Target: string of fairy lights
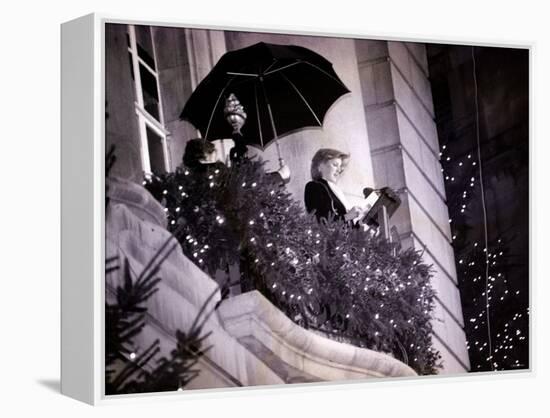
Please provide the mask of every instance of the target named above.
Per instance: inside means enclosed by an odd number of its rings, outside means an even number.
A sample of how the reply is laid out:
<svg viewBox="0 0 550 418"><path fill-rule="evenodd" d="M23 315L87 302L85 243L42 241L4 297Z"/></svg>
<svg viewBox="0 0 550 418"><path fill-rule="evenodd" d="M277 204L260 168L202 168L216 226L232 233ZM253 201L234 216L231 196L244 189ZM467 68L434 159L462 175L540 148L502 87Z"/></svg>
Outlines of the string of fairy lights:
<svg viewBox="0 0 550 418"><path fill-rule="evenodd" d="M473 364L473 369L484 369L487 364L491 370L499 370L504 363L512 361L512 366L521 367L523 363L518 359L514 359L514 350L521 344L525 344L527 340L526 334L522 328L527 312L516 312L508 322L495 328L494 333L490 333L487 326L490 315L490 308L493 304L506 301L512 296L519 295L520 290L512 290L508 284L505 271L498 270L502 259L507 255L500 238L491 246L486 235L483 242L473 242L474 253L469 257L464 256L457 261L459 273L466 277L474 284L483 284L483 290L474 298L473 302L483 301L482 309L466 318L469 328L476 332L486 332L486 338L471 337L467 343L467 347L470 352L476 351L483 356L486 364ZM471 209L471 199L476 196L476 185L483 181L483 173L474 173L481 167L480 150L476 161L474 151L459 157L453 157L447 146L442 144L441 157L445 162L444 177L448 184L456 186L465 181L459 196L459 205L455 205L457 216L466 216ZM185 243L193 259L200 265L205 265L204 256L212 247L200 237L190 234L185 237ZM302 298L301 293L278 282L273 282L271 287L283 296ZM276 249L275 241L264 241L261 234L252 233L249 237L251 243L264 246L266 251ZM170 225L174 225L181 214L179 206L165 208ZM296 266L303 263L308 264L310 260L301 261L292 248L285 247L290 263ZM370 266L366 266L369 274L365 276L365 292L372 284L372 280L381 272L369 271ZM375 321L387 321L394 329L398 326L392 316L376 314ZM257 215L249 218L247 222L251 228L260 223L265 214L261 210ZM175 188L181 199L188 199L191 192L180 184ZM319 243L319 236L310 230L305 230L303 235L312 238L312 248ZM209 188L216 187L218 171L207 177ZM213 223L223 227L226 220L222 213L216 215ZM252 192L258 185L253 182L244 182L239 186ZM418 302L425 305L424 294L420 291ZM453 241L457 240L459 231L453 230ZM273 190L269 193L276 199L281 197ZM415 282L400 283L405 289ZM499 294L499 284L507 287ZM484 262L479 262L478 254L482 254ZM309 289L304 294L311 295L314 289ZM174 193L164 189L161 194ZM346 259L347 253L342 251L342 257ZM384 308L383 300L380 304L380 309ZM399 292L400 288L396 286L394 291ZM346 314L353 315L353 309ZM384 292L391 291L388 286ZM449 219L453 226L453 218ZM289 212L287 207L282 210ZM486 217L483 224L487 224ZM262 261L256 258L255 262ZM186 176L190 173L185 171Z"/></svg>
<svg viewBox="0 0 550 418"><path fill-rule="evenodd" d="M457 268L462 289L462 297L473 294L472 300L463 300L463 307L470 306L480 307L475 313L473 308L465 310L465 328L467 335L466 347L469 351L472 371L487 370L493 371L524 367L523 357L528 340L528 324L529 308L521 306L517 299L521 293L521 289L513 288L507 277L506 250L502 238L490 239L482 156L479 122L478 84L476 72L475 48L471 47L473 70L475 143L470 150L460 156L454 155L447 145L443 144L439 153L446 189L458 192L448 194L456 196L454 201L447 202L449 206L452 241L455 247L462 237L465 243L468 237L460 235L469 233L461 230L460 225L467 225L468 221L481 205L481 222L482 242L475 241L469 248L454 248L457 259ZM516 307L516 312L510 313L506 318L499 316L495 322L494 311L504 312L498 304L508 304L507 308Z"/></svg>
<svg viewBox="0 0 550 418"><path fill-rule="evenodd" d="M170 226L175 227L182 219L206 219L205 228L193 222L187 222L187 232L180 239L184 252L201 267L210 270L213 261L219 263L220 252L218 247L228 241L225 229L244 231L238 240L246 240L251 263L261 271L269 271L274 274L263 275L266 287L284 301L283 306L289 306L296 302L323 300L329 298L331 310L319 313L319 329L337 335L341 330L325 319L323 315L342 316L342 320L359 325L346 328L351 337L354 329L369 329L370 343L391 347L390 341L400 338L406 338L410 360L419 367L420 372L431 373L437 359L437 351L431 344L431 339L424 340L433 307L433 291L429 283L429 268L421 262L420 254L413 253L403 256L391 252L376 240L367 239L367 235L357 234L364 239L348 240L337 227L323 229L315 219L306 215L301 207L289 197L284 190L273 190L271 182L264 180L254 181L258 173L241 174L234 172L229 178L216 170L204 175L200 197L194 189L198 177L183 169L179 175L172 176L151 190L157 190ZM341 278L320 288L317 279L319 260L327 255ZM225 190L231 190L232 200L228 206L217 201ZM328 239L334 246L330 253L326 253L325 245ZM345 281L347 291L343 293L341 284L345 277L350 279ZM231 216L235 212L241 214L236 218ZM370 298L370 294L377 294L377 298ZM398 337L407 333L411 337ZM247 202L243 208L239 202Z"/></svg>
<svg viewBox="0 0 550 418"><path fill-rule="evenodd" d="M476 136L477 156L479 164L478 170L481 201L483 212L483 223L484 241L485 247L484 251L485 255L485 297L486 307L485 311L486 315L487 337L488 349L489 354L488 359L492 371L495 367L495 362L493 362L493 352L491 330L491 321L489 297L489 267L490 259L489 259L487 214L485 191L483 177L483 170L481 156L481 150L479 126L479 115L478 92L475 55L475 47L472 46L471 51L473 66L474 99L475 105L475 118Z"/></svg>
<svg viewBox="0 0 550 418"><path fill-rule="evenodd" d="M452 242L455 248L458 275L462 293L464 310L465 328L467 336L466 347L469 351L472 370L500 370L525 367L523 354L528 343L529 308L517 302L524 289L509 280L506 260L508 256L505 237L492 237L489 230L489 215L487 206L480 126L475 48L471 47L473 67L472 81L473 87L475 140L470 149L457 155L450 143L441 145L440 153L441 169L447 190L455 190L453 201L448 201ZM314 288L302 289L291 288L296 284L275 281L270 284L272 290L291 299L304 297L313 293ZM271 241L266 241L263 233L251 233L248 237L251 244L266 247L253 262L263 263L261 256L276 250L278 242L271 236ZM204 265L203 255L212 247L200 243L201 238L188 235L184 241L192 250L191 255L199 265ZM476 218L481 226L481 237L476 237L473 243L466 241L469 235L460 226L466 225L475 212L482 214ZM285 253L290 264L297 266L311 263L315 257L307 258L298 257L294 248L286 247ZM372 272L366 265L365 282L361 288L367 293L377 272ZM393 316L374 313L374 321L385 320L393 329L398 326ZM265 215L260 212L246 221L252 231ZM175 206L167 215L171 225L175 225L181 208ZM258 183L252 182L242 182L241 187L254 193ZM214 224L222 227L227 220L220 214L215 217ZM207 178L211 189L217 185L216 172ZM415 283L408 281L395 287L395 293ZM183 199L189 196L183 186L179 185L178 191ZM417 301L422 304L426 303L422 291ZM280 195L272 190L271 194L276 199L281 199ZM311 242L311 249L320 243L317 234L315 245ZM464 242L468 242L467 248L459 246ZM305 231L304 236L310 236L312 231ZM341 258L347 258L347 253L343 252ZM384 309L384 302L380 302L380 309ZM463 300L466 294L472 300ZM510 309L502 310L504 303ZM271 267L276 263L269 258ZM346 318L354 313L350 309ZM390 292L388 287L383 291Z"/></svg>

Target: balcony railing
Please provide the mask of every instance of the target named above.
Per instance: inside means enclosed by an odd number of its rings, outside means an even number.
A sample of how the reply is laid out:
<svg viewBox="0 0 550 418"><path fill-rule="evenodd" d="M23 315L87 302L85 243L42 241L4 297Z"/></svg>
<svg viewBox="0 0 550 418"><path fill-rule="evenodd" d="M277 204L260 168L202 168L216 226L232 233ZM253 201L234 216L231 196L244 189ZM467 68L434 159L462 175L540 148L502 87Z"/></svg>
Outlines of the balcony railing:
<svg viewBox="0 0 550 418"><path fill-rule="evenodd" d="M141 347L146 347L157 338L161 341L161 354L169 353L175 343L174 333L178 329L184 330L190 328L194 319L202 312L205 318L204 332L210 334L205 344L213 347L199 362L200 375L190 383L189 388L204 388L359 379L378 377L414 376L416 371L389 355L332 340L297 325L258 292L252 291L222 301L217 283L184 255L178 245L167 257L157 273L162 279L155 294L147 302L147 319L145 329L135 341ZM142 187L122 180L108 179L110 206L106 222L106 254L110 257L119 257L129 260L131 271L140 272L171 234L166 230L166 218L162 206ZM115 272L106 276L107 299L112 298L114 289L121 284L122 278Z"/></svg>

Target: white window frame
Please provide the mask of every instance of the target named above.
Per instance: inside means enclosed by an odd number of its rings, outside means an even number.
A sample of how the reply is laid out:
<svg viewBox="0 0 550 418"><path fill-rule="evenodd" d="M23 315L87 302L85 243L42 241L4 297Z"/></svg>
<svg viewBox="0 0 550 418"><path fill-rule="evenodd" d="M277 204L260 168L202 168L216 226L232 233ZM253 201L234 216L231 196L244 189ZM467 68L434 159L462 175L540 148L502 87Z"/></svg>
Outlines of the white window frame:
<svg viewBox="0 0 550 418"><path fill-rule="evenodd" d="M161 138L163 152L164 168L168 173L171 167L168 146L168 141L171 133L165 128L161 93L158 72L154 70L142 59L138 56L136 33L134 25L128 25L128 32L130 44L127 49L131 55L136 99L135 104L135 109L139 128L141 157L143 170L146 177L150 177L152 174L147 134L147 126ZM154 117L145 109L144 104L140 70L140 64L155 77L158 95L159 121ZM151 30L151 36L153 52L153 61L157 63L155 47L153 40L153 33Z"/></svg>

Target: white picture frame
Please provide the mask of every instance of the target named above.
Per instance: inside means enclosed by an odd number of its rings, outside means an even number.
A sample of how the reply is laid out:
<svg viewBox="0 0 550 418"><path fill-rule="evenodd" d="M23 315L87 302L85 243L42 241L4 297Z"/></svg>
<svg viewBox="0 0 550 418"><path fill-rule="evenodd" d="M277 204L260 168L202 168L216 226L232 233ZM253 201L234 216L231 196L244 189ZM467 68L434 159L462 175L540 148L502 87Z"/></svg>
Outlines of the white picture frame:
<svg viewBox="0 0 550 418"><path fill-rule="evenodd" d="M105 183L105 70L105 24L145 24L153 26L171 26L201 29L202 27L183 23L163 22L129 21L93 14L66 23L62 25L62 190L62 352L61 389L64 394L91 404L102 404L117 401L111 397L105 396L104 360L105 280L104 266L105 252L105 222L104 215ZM338 34L318 34L283 30L267 29L267 32L284 34L333 36ZM181 393L147 395L149 397L181 396ZM202 391L198 390L184 396L200 396ZM518 47L530 48L530 45L508 45ZM340 36L363 38L359 36L341 34ZM167 133L155 127L162 135ZM165 166L169 164L165 153ZM226 28L233 31L239 28ZM166 140L163 144L166 150Z"/></svg>

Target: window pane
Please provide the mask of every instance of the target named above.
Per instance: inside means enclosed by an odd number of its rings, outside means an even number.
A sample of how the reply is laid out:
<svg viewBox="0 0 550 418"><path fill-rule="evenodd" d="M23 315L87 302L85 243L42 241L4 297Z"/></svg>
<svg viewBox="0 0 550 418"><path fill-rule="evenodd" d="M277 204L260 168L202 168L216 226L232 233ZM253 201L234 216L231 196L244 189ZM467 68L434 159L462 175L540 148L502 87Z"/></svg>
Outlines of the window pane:
<svg viewBox="0 0 550 418"><path fill-rule="evenodd" d="M129 60L130 69L131 75L132 80L135 80L133 64L133 60L132 53L128 52Z"/></svg>
<svg viewBox="0 0 550 418"><path fill-rule="evenodd" d="M152 43L151 30L149 26L144 26L136 25L135 28L138 56L146 62L152 69L156 70L154 58L153 47Z"/></svg>
<svg viewBox="0 0 550 418"><path fill-rule="evenodd" d="M149 154L151 171L156 174L161 174L166 172L164 158L164 151L162 141L162 137L153 131L150 127L146 126L147 138Z"/></svg>
<svg viewBox="0 0 550 418"><path fill-rule="evenodd" d="M156 77L148 70L141 64L139 65L141 81L143 95L144 107L147 111L151 115L160 122L159 109L159 96L158 94Z"/></svg>

